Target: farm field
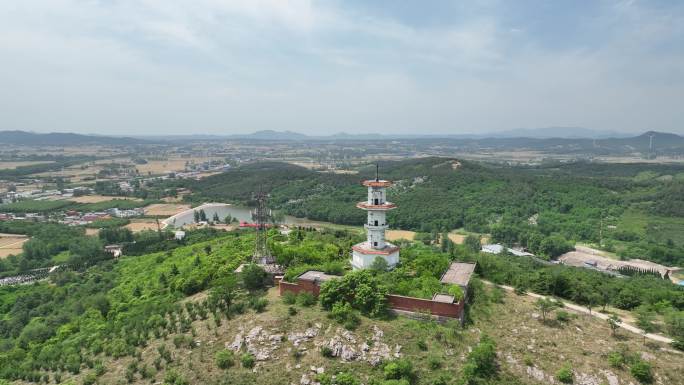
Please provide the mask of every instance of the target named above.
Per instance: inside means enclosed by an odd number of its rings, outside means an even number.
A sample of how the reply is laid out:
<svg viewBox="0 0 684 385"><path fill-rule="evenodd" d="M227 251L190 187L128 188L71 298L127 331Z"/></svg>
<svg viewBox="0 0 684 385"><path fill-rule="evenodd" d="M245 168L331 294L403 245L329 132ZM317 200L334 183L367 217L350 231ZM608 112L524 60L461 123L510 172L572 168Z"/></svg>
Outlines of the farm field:
<svg viewBox="0 0 684 385"><path fill-rule="evenodd" d="M157 203L145 207L145 215L154 216L170 216L174 215L191 208L189 204L163 203Z"/></svg>
<svg viewBox="0 0 684 385"><path fill-rule="evenodd" d="M22 246L29 238L25 236L10 234L0 234L0 258L4 258L10 255L16 255L22 253Z"/></svg>
<svg viewBox="0 0 684 385"><path fill-rule="evenodd" d="M34 165L41 164L53 163L53 161L0 161L0 170L7 169L16 169L17 167L28 166Z"/></svg>
<svg viewBox="0 0 684 385"><path fill-rule="evenodd" d="M416 234L417 233L413 231L399 230L387 230L386 233L386 239L390 241L393 241L401 239L410 240L414 240Z"/></svg>
<svg viewBox="0 0 684 385"><path fill-rule="evenodd" d="M98 203L105 202L117 199L130 200L139 201L143 201L139 198L127 197L114 196L92 195L85 195L87 196L82 196L69 198L69 200L74 202L81 203Z"/></svg>
<svg viewBox="0 0 684 385"><path fill-rule="evenodd" d="M129 229L134 233L140 232L146 230L157 230L157 222L152 220L148 220L144 221L138 221L132 222L124 226L124 227Z"/></svg>
<svg viewBox="0 0 684 385"><path fill-rule="evenodd" d="M671 238L676 244L684 244L684 218L654 216L639 212L635 210L628 210L618 219L617 230L631 231L643 236L648 235L659 241L664 242Z"/></svg>
<svg viewBox="0 0 684 385"><path fill-rule="evenodd" d="M454 243L459 245L464 243L466 238L469 235L465 234L463 234L458 230L453 231L449 232L448 236L450 240ZM484 235L483 234L480 238L481 244L485 244L489 243L491 237Z"/></svg>
<svg viewBox="0 0 684 385"><path fill-rule="evenodd" d="M86 228L85 230L85 234L89 236L97 236L99 233L100 229L90 228Z"/></svg>
<svg viewBox="0 0 684 385"><path fill-rule="evenodd" d="M185 171L186 163L195 163L195 164L218 159L220 158L204 157L193 157L191 158L171 158L167 160L148 160L148 163L135 165L136 168L141 174L146 175L149 173L154 174L161 174L171 172Z"/></svg>

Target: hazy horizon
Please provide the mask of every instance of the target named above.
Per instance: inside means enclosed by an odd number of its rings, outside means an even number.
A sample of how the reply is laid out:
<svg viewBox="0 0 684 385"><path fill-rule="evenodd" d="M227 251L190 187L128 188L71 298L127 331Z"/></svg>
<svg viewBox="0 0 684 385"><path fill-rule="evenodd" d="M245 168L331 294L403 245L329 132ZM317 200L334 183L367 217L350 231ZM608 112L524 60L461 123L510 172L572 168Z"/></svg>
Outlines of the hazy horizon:
<svg viewBox="0 0 684 385"><path fill-rule="evenodd" d="M684 134L684 44L684 3L673 1L589 1L565 2L484 0L462 5L442 0L428 3L406 2L235 0L86 2L65 0L47 2L29 1L0 3L0 106L0 130L15 130L127 136L158 135L219 135L246 134L261 130L292 131L309 135L354 134L440 135L475 134L545 127L584 127L590 130L637 134L650 130Z"/></svg>

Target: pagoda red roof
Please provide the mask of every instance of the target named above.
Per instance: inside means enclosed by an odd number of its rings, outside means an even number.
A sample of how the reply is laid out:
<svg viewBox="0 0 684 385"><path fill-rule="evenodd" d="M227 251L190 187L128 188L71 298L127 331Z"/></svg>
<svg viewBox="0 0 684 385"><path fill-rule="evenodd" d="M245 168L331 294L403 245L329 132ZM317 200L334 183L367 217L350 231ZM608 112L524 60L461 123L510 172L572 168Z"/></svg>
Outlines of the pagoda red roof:
<svg viewBox="0 0 684 385"><path fill-rule="evenodd" d="M392 185L392 181L382 180L366 180L362 182L363 185L369 187L388 187Z"/></svg>

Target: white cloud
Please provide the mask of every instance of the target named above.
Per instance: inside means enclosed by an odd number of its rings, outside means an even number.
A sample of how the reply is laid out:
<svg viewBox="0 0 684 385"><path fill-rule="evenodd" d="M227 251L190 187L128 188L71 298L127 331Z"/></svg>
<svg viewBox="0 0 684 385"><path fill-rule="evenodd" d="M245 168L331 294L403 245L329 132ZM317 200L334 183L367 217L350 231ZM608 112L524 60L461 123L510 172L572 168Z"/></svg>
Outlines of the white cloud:
<svg viewBox="0 0 684 385"><path fill-rule="evenodd" d="M213 132L285 129L308 131L462 132L556 125L572 125L621 130L656 129L682 131L683 118L677 101L684 99L684 54L677 44L684 37L681 7L655 10L637 2L620 2L586 18L583 26L592 38L559 48L548 46L531 26L506 24L502 14L486 12L449 24L414 24L347 6L301 0L199 0L192 2L153 0L107 2L64 0L0 3L0 104L4 105L0 129L67 130L98 132ZM570 39L562 30L548 30L559 39Z"/></svg>

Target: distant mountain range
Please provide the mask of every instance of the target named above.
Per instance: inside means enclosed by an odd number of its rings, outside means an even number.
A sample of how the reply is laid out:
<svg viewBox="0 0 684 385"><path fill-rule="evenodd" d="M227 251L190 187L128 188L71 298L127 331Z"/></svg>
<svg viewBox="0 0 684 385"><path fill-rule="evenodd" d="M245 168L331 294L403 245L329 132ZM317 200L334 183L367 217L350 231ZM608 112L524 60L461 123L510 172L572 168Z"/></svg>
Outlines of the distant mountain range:
<svg viewBox="0 0 684 385"><path fill-rule="evenodd" d="M622 133L614 131L594 130L582 127L547 127L543 128L523 128L511 130L494 132L481 135L473 135L470 137L485 137L508 138L535 138L539 139L558 138L566 138L570 139L585 138L593 139L608 138L619 138L632 136L635 134Z"/></svg>
<svg viewBox="0 0 684 385"><path fill-rule="evenodd" d="M237 139L272 140L361 140L384 139L431 138L477 139L490 138L519 138L548 139L552 138L575 139L586 138L590 139L609 138L626 138L635 134L621 133L613 131L594 130L581 127L544 127L546 128L520 129L484 133L458 134L362 134L350 134L343 132L330 135L308 135L290 131L281 131L267 130L259 131L249 134L242 134L223 136L224 138Z"/></svg>
<svg viewBox="0 0 684 385"><path fill-rule="evenodd" d="M295 142L318 141L338 141L343 142L388 140L407 141L429 145L433 142L446 143L455 148L470 149L527 149L559 153L620 154L639 152L646 153L651 151L651 140L658 153L684 153L684 137L676 134L650 131L637 136L572 127L552 127L535 129L523 129L487 134L457 135L388 135L374 134L358 135L341 133L325 136L312 136L290 131L275 131L271 130L259 131L249 134L225 135L196 135L125 137L86 135L70 133L52 133L44 134L21 131L0 131L0 143L14 145L66 146L83 145L121 145L125 146L155 143L167 143L235 140L240 141L290 141Z"/></svg>
<svg viewBox="0 0 684 385"><path fill-rule="evenodd" d="M86 145L129 145L142 144L141 139L124 137L101 136L76 134L72 133L48 133L44 134L16 130L14 131L0 131L0 143L12 145L41 146L63 146Z"/></svg>

